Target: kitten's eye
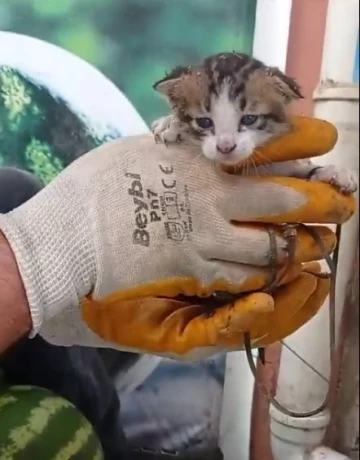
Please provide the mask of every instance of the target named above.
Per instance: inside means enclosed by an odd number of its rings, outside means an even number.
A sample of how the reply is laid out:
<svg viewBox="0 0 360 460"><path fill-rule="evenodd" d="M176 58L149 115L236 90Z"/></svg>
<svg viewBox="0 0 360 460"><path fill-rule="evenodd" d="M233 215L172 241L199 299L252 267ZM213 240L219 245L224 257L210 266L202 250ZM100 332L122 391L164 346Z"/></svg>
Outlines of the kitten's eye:
<svg viewBox="0 0 360 460"><path fill-rule="evenodd" d="M196 118L195 120L198 126L203 129L208 129L212 127L213 127L213 122L210 118L204 117L200 117L202 118Z"/></svg>
<svg viewBox="0 0 360 460"><path fill-rule="evenodd" d="M250 126L254 124L258 119L258 116L256 115L244 115L241 119L240 121L241 125L246 126Z"/></svg>

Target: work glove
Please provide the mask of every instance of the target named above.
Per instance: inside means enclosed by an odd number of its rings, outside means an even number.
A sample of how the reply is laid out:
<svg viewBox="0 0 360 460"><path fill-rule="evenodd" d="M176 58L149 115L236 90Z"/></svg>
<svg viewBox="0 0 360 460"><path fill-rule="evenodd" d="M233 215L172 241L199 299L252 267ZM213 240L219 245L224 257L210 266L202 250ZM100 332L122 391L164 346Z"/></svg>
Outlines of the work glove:
<svg viewBox="0 0 360 460"><path fill-rule="evenodd" d="M336 242L333 232L325 227L316 227L324 243L322 250L303 227L293 236L292 247L296 248L291 257L289 242L281 227L267 225L285 223L343 223L354 211L354 197L343 195L327 184L283 177L243 177L225 173L193 149L155 144L151 134L116 140L93 150L72 163L51 183L27 203L0 218L0 227L14 252L27 295L33 324L32 335L39 332L49 342L61 345L103 346L169 356L180 359L198 359L215 352L243 348L245 331L250 331L254 346L259 347L278 340L298 329L319 309L329 291L329 280L314 267L310 271L304 263L320 259L333 250ZM332 147L336 137L332 125L312 119L308 124L316 129L307 129L307 147L302 157L323 154ZM188 298L209 297L215 292L236 294L236 300L214 308ZM271 294L264 292L274 282L278 289ZM287 160L296 158L289 150Z"/></svg>

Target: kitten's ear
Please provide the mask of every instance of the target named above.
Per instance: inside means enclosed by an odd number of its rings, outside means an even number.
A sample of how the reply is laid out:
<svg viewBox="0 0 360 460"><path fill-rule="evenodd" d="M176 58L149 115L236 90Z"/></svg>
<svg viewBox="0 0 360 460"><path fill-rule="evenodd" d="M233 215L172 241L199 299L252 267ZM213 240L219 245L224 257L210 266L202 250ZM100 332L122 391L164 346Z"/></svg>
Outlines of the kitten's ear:
<svg viewBox="0 0 360 460"><path fill-rule="evenodd" d="M301 92L301 90L296 80L286 75L276 68L267 68L267 74L271 82L275 89L278 93L285 101L287 103L304 98Z"/></svg>
<svg viewBox="0 0 360 460"><path fill-rule="evenodd" d="M173 98L176 93L176 89L178 88L178 84L182 76L188 74L192 67L188 67L176 66L168 75L167 73L165 77L154 84L153 87L156 91L170 99Z"/></svg>
<svg viewBox="0 0 360 460"><path fill-rule="evenodd" d="M175 78L169 79L165 78L165 79L159 81L154 84L153 87L156 91L165 96L169 98L171 98L173 95L178 84L180 79L179 78Z"/></svg>

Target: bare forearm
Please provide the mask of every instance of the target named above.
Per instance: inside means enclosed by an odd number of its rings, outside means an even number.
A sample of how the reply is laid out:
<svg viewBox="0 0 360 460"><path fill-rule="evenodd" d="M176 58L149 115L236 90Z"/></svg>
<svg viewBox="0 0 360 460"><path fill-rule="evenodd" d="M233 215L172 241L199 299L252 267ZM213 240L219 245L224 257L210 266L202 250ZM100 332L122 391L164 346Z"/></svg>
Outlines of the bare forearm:
<svg viewBox="0 0 360 460"><path fill-rule="evenodd" d="M30 331L31 327L31 319L24 287L18 269L14 255L3 234L0 231L0 354L4 352L8 347Z"/></svg>

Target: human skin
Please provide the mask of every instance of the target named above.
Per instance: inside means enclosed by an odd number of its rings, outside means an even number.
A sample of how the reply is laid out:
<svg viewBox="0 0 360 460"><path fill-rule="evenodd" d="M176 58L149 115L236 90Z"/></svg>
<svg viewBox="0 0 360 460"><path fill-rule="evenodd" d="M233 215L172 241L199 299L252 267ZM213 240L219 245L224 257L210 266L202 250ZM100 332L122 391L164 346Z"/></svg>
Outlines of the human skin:
<svg viewBox="0 0 360 460"><path fill-rule="evenodd" d="M0 231L0 355L14 343L22 337L29 333L31 329L31 318L25 290L23 284L17 265L15 257L4 235Z"/></svg>

